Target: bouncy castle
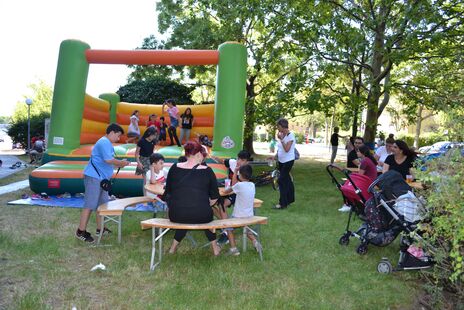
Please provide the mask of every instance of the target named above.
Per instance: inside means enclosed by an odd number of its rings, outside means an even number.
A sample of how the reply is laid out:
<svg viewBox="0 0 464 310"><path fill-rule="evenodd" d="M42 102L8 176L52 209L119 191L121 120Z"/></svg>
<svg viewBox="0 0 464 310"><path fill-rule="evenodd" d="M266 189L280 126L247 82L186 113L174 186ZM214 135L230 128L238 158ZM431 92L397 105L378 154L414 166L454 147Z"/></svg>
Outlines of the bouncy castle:
<svg viewBox="0 0 464 310"><path fill-rule="evenodd" d="M217 65L215 104L178 106L180 114L189 106L195 118L195 123L192 129L192 138L197 134L207 135L213 142L210 153L219 157L235 157L243 143L243 133L246 75L246 48L237 42L228 42L221 44L217 50L134 50L130 51L112 50L94 50L86 43L76 40L66 40L61 43L55 81L48 144L48 148L43 158L44 165L34 170L29 177L30 187L34 192L45 192L49 194L76 193L84 191L83 178L83 170L89 159L94 143L103 136L109 123L118 123L127 131L131 115L134 110L140 110L140 131L144 132L147 119L150 114L162 115L161 104L142 104L121 102L119 96L113 93L101 94L98 99L86 94L86 84L90 64L155 65ZM143 179L135 174L135 162L114 174L113 195L134 196L142 194ZM135 161L135 144L125 142L125 135L119 143L114 145L115 157ZM168 166L182 154L183 149L176 146L157 146L155 151L164 155ZM227 172L223 165L207 163L215 172L218 179L226 178ZM169 125L169 118L166 113L165 118Z"/></svg>

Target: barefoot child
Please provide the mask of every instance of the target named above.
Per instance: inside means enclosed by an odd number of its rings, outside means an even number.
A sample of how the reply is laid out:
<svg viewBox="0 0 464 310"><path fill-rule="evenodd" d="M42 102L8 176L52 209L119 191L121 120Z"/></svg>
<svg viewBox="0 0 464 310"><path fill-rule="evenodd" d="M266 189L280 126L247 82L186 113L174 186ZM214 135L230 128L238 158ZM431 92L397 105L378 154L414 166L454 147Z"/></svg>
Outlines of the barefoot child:
<svg viewBox="0 0 464 310"><path fill-rule="evenodd" d="M254 215L253 207L255 194L255 185L250 180L252 176L252 169L250 165L246 164L241 166L237 166L234 171L232 182L233 186L225 191L232 193L233 191L236 195L236 199L232 214L232 218L239 218L250 217ZM240 253L236 246L235 238L233 232L233 228L227 228L227 234L230 244L230 248L227 254L237 256L241 254ZM247 236L252 242L257 251L260 251L261 247L259 242L251 232L247 232ZM227 218L227 213L221 209L221 218L223 219ZM238 180L238 173L240 176L240 180Z"/></svg>

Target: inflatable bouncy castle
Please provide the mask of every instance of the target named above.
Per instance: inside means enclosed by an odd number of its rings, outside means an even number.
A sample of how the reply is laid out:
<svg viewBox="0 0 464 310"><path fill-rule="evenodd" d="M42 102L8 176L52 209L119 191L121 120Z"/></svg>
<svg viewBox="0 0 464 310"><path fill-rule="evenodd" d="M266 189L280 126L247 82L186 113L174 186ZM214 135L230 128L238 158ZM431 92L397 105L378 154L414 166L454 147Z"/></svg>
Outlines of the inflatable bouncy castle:
<svg viewBox="0 0 464 310"><path fill-rule="evenodd" d="M140 110L140 129L143 134L148 116L153 113L162 116L161 104L141 104L121 102L119 96L113 93L101 94L98 99L85 93L89 64L156 65L217 65L216 88L215 103L206 105L190 105L195 122L192 132L192 138L197 134L207 135L213 142L211 154L221 157L234 157L243 145L243 130L246 76L246 50L243 45L233 42L228 42L219 46L218 50L134 50L130 51L112 50L94 50L86 43L75 40L65 40L61 44L55 82L48 142L48 148L43 158L44 165L34 170L29 177L31 189L35 192L45 192L49 194L76 193L84 191L83 178L83 170L89 159L93 145L104 134L109 123L115 122L121 125L126 133L133 110ZM113 194L128 196L142 195L142 177L135 175L136 164L133 163L114 175ZM135 161L135 144L126 144L124 136L119 143L114 145L116 157ZM174 162L182 153L182 148L175 146L157 147L155 151L163 154L168 162ZM226 168L222 165L209 163L219 179L225 178L227 173ZM180 114L188 107L179 105ZM166 113L165 117L169 125L169 118Z"/></svg>

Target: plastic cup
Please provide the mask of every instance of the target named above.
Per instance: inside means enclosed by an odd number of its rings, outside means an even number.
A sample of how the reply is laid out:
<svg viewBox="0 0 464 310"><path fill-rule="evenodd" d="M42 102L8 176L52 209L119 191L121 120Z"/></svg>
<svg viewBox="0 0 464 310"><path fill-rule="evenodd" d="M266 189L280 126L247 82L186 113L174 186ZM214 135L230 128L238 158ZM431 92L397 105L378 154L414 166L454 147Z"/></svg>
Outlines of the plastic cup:
<svg viewBox="0 0 464 310"><path fill-rule="evenodd" d="M406 175L406 182L408 183L412 183L413 181L413 176L411 175Z"/></svg>

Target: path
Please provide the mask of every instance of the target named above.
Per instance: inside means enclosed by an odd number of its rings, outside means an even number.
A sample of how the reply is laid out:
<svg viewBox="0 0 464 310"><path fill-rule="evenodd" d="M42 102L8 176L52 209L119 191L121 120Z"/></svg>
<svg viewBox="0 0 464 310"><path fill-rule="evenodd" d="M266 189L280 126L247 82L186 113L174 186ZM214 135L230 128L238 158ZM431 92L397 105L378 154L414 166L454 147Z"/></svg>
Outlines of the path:
<svg viewBox="0 0 464 310"><path fill-rule="evenodd" d="M1 156L0 154L0 159L3 162L1 167L0 168L0 178L3 178L8 176L25 168L25 163L15 156L13 155L6 155L2 154ZM19 168L14 169L10 169L10 167L18 161L22 163L21 167Z"/></svg>

